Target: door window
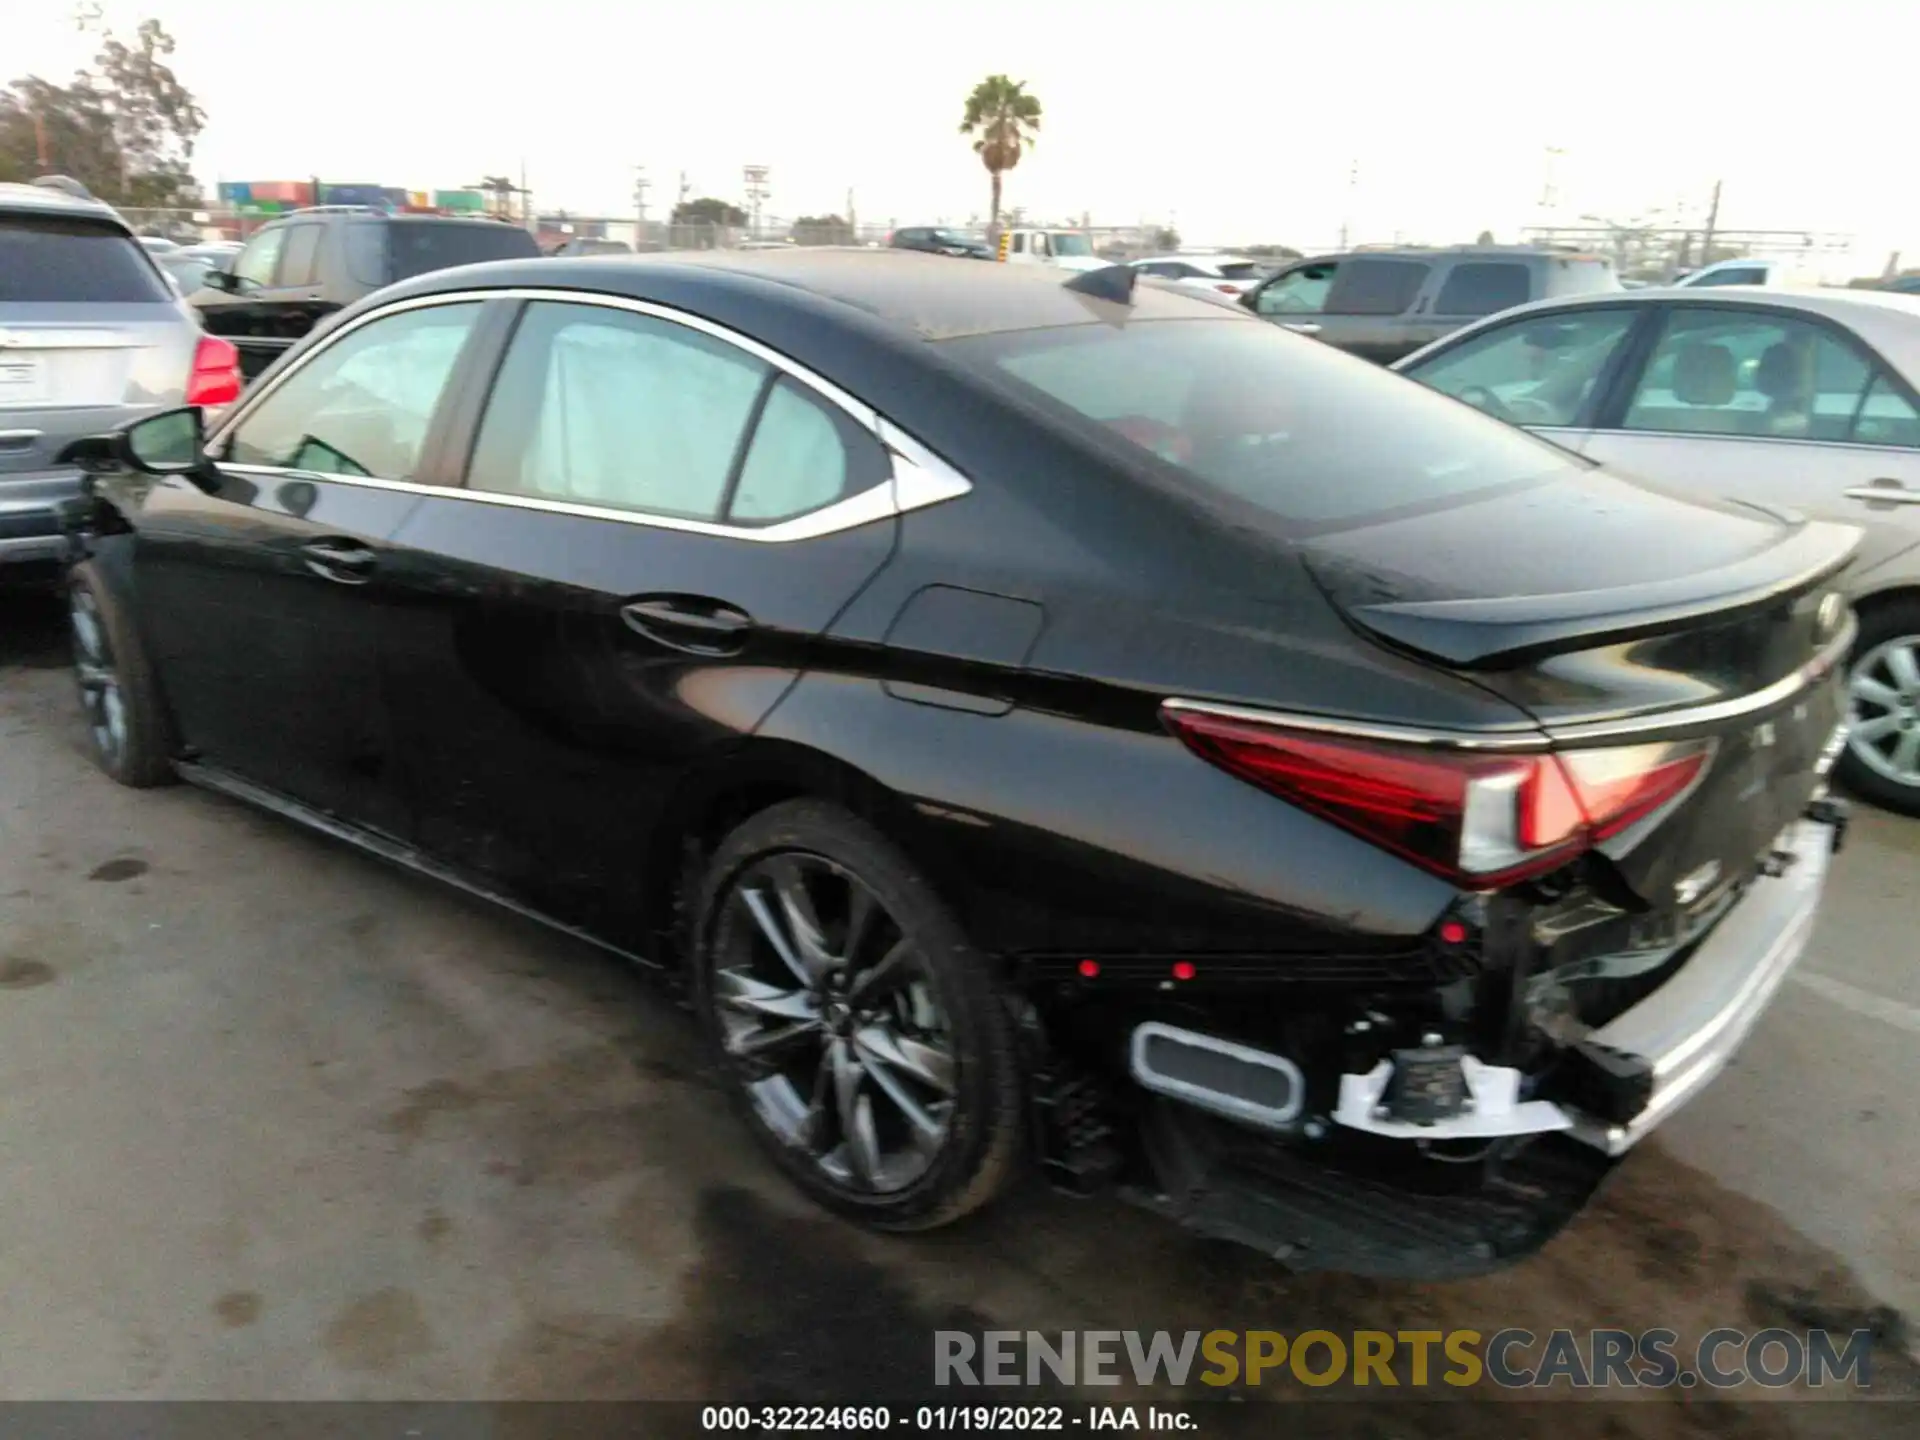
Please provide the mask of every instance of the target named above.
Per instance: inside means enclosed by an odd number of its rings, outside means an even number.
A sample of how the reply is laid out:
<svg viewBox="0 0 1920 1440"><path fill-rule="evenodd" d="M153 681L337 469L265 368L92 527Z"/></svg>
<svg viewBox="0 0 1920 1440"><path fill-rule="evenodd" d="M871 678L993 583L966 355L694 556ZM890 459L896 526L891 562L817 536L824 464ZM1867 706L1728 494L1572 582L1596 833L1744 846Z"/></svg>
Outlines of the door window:
<svg viewBox="0 0 1920 1440"><path fill-rule="evenodd" d="M1344 261L1326 297L1325 312L1334 315L1375 316L1397 316L1410 309L1431 268L1426 262L1393 259L1357 258Z"/></svg>
<svg viewBox="0 0 1920 1440"><path fill-rule="evenodd" d="M1821 325L1777 314L1729 308L1676 309L1667 319L1623 419L1625 430L1842 442L1875 432L1866 403L1882 376L1861 351ZM1878 392L1897 402L1899 393L1890 386ZM1887 401L1881 401L1872 418L1887 416Z"/></svg>
<svg viewBox="0 0 1920 1440"><path fill-rule="evenodd" d="M1434 314L1448 316L1486 316L1525 303L1530 297L1530 271L1525 265L1513 262L1468 262L1455 265L1447 275L1434 306Z"/></svg>
<svg viewBox="0 0 1920 1440"><path fill-rule="evenodd" d="M235 259L231 272L256 287L265 287L273 285L278 261L286 235L285 228L273 228L261 232L250 241Z"/></svg>
<svg viewBox="0 0 1920 1440"><path fill-rule="evenodd" d="M285 239L279 262L277 283L282 286L304 286L316 283L318 255L324 227L316 224L297 224L284 231Z"/></svg>
<svg viewBox="0 0 1920 1440"><path fill-rule="evenodd" d="M1631 328L1634 312L1625 308L1599 308L1517 321L1492 328L1404 371L1419 381L1511 423L1546 426L1575 425L1607 365Z"/></svg>
<svg viewBox="0 0 1920 1440"><path fill-rule="evenodd" d="M320 351L244 417L230 438L224 458L234 463L395 480L414 479L434 415L480 307L477 302L428 307L390 315L361 326Z"/></svg>
<svg viewBox="0 0 1920 1440"><path fill-rule="evenodd" d="M1300 266L1277 277L1257 293L1256 310L1260 315L1303 314L1322 313L1339 267L1338 261Z"/></svg>
<svg viewBox="0 0 1920 1440"><path fill-rule="evenodd" d="M509 348L482 424L467 483L473 489L707 521L720 519L735 458L771 367L732 345L668 321L602 306L539 302L529 306ZM770 505L783 492L766 474Z"/></svg>

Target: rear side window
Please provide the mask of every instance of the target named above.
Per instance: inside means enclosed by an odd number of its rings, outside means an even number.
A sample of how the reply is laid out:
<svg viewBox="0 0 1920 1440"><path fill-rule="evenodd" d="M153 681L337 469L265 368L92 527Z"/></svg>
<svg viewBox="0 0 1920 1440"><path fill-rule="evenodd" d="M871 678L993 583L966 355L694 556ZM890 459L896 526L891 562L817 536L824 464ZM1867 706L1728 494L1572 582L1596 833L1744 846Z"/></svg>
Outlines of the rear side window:
<svg viewBox="0 0 1920 1440"><path fill-rule="evenodd" d="M1410 309L1430 269L1428 263L1405 260L1355 258L1342 261L1327 297L1325 309L1328 314L1375 316L1400 315Z"/></svg>
<svg viewBox="0 0 1920 1440"><path fill-rule="evenodd" d="M173 300L171 290L135 241L113 227L87 220L62 217L0 215L0 303L164 303Z"/></svg>
<svg viewBox="0 0 1920 1440"><path fill-rule="evenodd" d="M531 305L519 325L494 387L473 455L467 484L475 490L613 508L708 522L719 520L736 455L754 412L770 367L735 347L671 322L600 306L542 302Z"/></svg>
<svg viewBox="0 0 1920 1440"><path fill-rule="evenodd" d="M1581 463L1568 453L1361 359L1291 337L1277 327L1226 318L1007 332L941 342L946 351L1005 379L1071 427L1095 425L1163 461L1189 485L1242 502L1283 531L1330 529L1387 511L1546 475Z"/></svg>
<svg viewBox="0 0 1920 1440"><path fill-rule="evenodd" d="M1434 313L1445 316L1485 316L1525 303L1530 297L1530 273L1526 265L1510 262L1468 262L1455 265L1446 277L1434 307Z"/></svg>
<svg viewBox="0 0 1920 1440"><path fill-rule="evenodd" d="M451 267L503 259L535 257L540 253L531 233L509 224L465 221L400 220L385 224L389 281L396 281Z"/></svg>
<svg viewBox="0 0 1920 1440"><path fill-rule="evenodd" d="M1559 259L1546 266L1541 298L1559 298L1590 293L1619 291L1623 288L1611 261L1594 258Z"/></svg>

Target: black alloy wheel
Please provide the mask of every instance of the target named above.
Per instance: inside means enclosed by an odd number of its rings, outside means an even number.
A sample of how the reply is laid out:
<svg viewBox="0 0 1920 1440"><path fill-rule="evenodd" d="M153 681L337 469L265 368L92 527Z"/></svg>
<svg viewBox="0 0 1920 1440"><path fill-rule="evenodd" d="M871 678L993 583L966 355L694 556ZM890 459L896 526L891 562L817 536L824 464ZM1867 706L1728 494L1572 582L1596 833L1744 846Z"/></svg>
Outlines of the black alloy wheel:
<svg viewBox="0 0 1920 1440"><path fill-rule="evenodd" d="M785 1172L829 1207L885 1228L918 1229L945 1223L988 1201L1002 1187L1019 1147L1019 1097L1010 1019L984 959L967 946L952 919L905 859L866 823L834 806L802 800L783 804L747 822L723 844L710 869L702 915L698 986L703 1010L741 1108Z"/></svg>

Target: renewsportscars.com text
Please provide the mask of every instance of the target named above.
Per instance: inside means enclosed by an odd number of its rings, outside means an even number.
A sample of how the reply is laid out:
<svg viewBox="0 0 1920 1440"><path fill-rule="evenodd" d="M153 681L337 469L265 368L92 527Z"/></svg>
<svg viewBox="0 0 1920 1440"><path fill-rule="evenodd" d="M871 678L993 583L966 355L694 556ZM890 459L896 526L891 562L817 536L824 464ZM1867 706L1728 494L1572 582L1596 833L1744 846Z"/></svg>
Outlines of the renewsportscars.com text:
<svg viewBox="0 0 1920 1440"><path fill-rule="evenodd" d="M1409 1387L1490 1385L1508 1389L1726 1388L1847 1385L1870 1389L1873 1332L1716 1329L1685 1345L1675 1330L1556 1329L1544 1335L1513 1327L1499 1330L1301 1331L938 1331L934 1333L934 1379L936 1386L995 1387L1120 1384L1223 1387L1272 1385Z"/></svg>

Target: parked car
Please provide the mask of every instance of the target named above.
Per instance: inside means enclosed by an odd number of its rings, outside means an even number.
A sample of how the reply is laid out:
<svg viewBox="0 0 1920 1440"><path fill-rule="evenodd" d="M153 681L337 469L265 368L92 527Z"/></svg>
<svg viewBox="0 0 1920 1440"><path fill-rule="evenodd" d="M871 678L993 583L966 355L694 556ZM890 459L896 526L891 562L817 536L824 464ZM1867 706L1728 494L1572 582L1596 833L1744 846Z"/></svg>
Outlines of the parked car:
<svg viewBox="0 0 1920 1440"><path fill-rule="evenodd" d="M1092 240L1081 230L1019 227L1003 232L1000 253L1008 263L1080 272L1100 270L1119 263L1096 253Z"/></svg>
<svg viewBox="0 0 1920 1440"><path fill-rule="evenodd" d="M154 255L161 269L170 279L178 293L184 296L191 295L203 288L207 274L214 270L227 268L243 247L239 242L209 242L178 248Z"/></svg>
<svg viewBox="0 0 1920 1440"><path fill-rule="evenodd" d="M561 257L577 257L628 254L634 253L632 244L603 237L575 236L553 250L551 254Z"/></svg>
<svg viewBox="0 0 1920 1440"><path fill-rule="evenodd" d="M1885 283L1882 288L1891 292L1907 294L1920 294L1920 272L1900 276Z"/></svg>
<svg viewBox="0 0 1920 1440"><path fill-rule="evenodd" d="M538 244L528 230L492 219L385 213L368 207L340 205L301 209L256 231L227 267L207 272L191 300L208 332L231 339L239 348L245 379L251 382L319 322L390 283L443 268L490 260L539 256Z"/></svg>
<svg viewBox="0 0 1920 1440"><path fill-rule="evenodd" d="M1244 305L1262 318L1376 362L1388 364L1479 318L1538 299L1623 289L1610 261L1602 257L1557 250L1504 247L1464 247L1438 250L1404 249L1361 251L1305 259L1288 265L1243 298Z"/></svg>
<svg viewBox="0 0 1920 1440"><path fill-rule="evenodd" d="M983 238L945 227L904 227L889 234L886 243L889 248L913 250L962 258L989 260L996 258L995 250Z"/></svg>
<svg viewBox="0 0 1920 1440"><path fill-rule="evenodd" d="M592 264L504 263L421 276L369 298L308 339L207 434L186 408L74 448L96 479L70 588L80 680L100 765L133 787L184 776L544 918L682 979L742 1115L782 1171L823 1205L889 1230L934 1227L988 1202L1030 1158L1070 1189L1114 1185L1161 1213L1300 1265L1431 1277L1490 1269L1535 1249L1581 1207L1617 1158L1710 1079L1748 1031L1806 942L1845 812L1822 794L1843 708L1837 673L1853 620L1831 584L1858 532L1654 491L1376 367L1116 267L1088 274L831 248Z"/></svg>
<svg viewBox="0 0 1920 1440"><path fill-rule="evenodd" d="M1799 262L1779 259L1740 257L1720 261L1685 273L1673 282L1676 286L1690 288L1730 286L1814 286L1819 278Z"/></svg>
<svg viewBox="0 0 1920 1440"><path fill-rule="evenodd" d="M1839 774L1857 792L1895 809L1920 815L1920 298L1848 289L1707 292L1670 288L1536 305L1483 323L1401 362L1400 372L1620 470L1700 495L1738 498L1867 527L1866 542L1843 582L1862 620L1851 662L1852 730Z"/></svg>
<svg viewBox="0 0 1920 1440"><path fill-rule="evenodd" d="M1239 296L1254 288L1278 267L1263 267L1259 261L1232 255L1198 254L1176 254L1139 259L1128 262L1144 274L1233 296Z"/></svg>
<svg viewBox="0 0 1920 1440"><path fill-rule="evenodd" d="M207 339L127 226L109 207L54 186L0 184L0 568L18 576L18 565L50 566L66 552L58 519L60 507L79 496L81 474L56 460L68 442L107 426L188 403L216 406L230 402L239 391L232 346Z"/></svg>

